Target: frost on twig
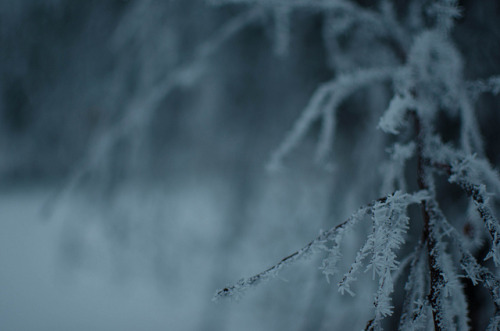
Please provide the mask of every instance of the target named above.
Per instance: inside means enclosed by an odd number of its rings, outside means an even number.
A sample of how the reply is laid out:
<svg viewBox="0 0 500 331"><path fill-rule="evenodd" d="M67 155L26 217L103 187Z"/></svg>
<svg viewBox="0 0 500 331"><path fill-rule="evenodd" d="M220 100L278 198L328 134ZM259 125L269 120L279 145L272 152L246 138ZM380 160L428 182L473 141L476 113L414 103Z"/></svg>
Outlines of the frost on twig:
<svg viewBox="0 0 500 331"><path fill-rule="evenodd" d="M480 283L488 290L495 306L495 315L490 321L488 328L488 330L497 330L498 322L500 315L500 280L490 271L486 268L480 265L469 250L465 246L462 238L458 232L446 219L442 212L435 205L431 212L434 218L439 220L439 227L444 236L448 236L452 238L452 242L459 249L460 263L460 267L465 271L465 275L463 277L470 279L474 286ZM459 310L456 304L460 302L454 301L451 305L455 314L458 315L458 320L464 319L463 312L466 311L466 307ZM463 320L463 328L467 330L467 321ZM466 305L462 302L462 306Z"/></svg>
<svg viewBox="0 0 500 331"><path fill-rule="evenodd" d="M396 192L395 194L380 199L360 208L345 221L327 231L322 232L318 237L299 250L284 258L278 263L264 271L248 278L243 278L235 284L217 290L214 296L214 300L228 297L237 298L243 294L248 288L275 277L281 269L297 261L320 251L326 251L328 255L321 268L327 277L336 273L336 263L340 258L340 240L342 236L368 213L377 214L380 222L387 221L386 232L377 232L378 236L373 236L369 239L372 243L373 258L369 265L379 277L383 280L381 286L382 290L379 301L386 300L386 296L392 291L392 278L387 274L387 270L395 270L396 263L394 257L393 249L397 248L402 242L401 236L404 229L405 218L401 214L407 205L418 203L428 198L427 191L420 191L413 194ZM390 234L390 244L387 249L381 246L386 234ZM388 228L394 224L389 220L384 218L385 216L399 218L392 221L397 225L394 231ZM385 308L380 314L386 313ZM330 242L332 247L328 247Z"/></svg>
<svg viewBox="0 0 500 331"><path fill-rule="evenodd" d="M396 252L405 241L405 235L407 231L409 219L406 214L407 206L411 203L419 203L429 197L424 193L420 199L409 201L401 198L403 194L396 192L394 195L388 196L385 201L375 203L371 210L373 225L373 232L367 237L369 238L358 253L354 262L339 284L339 291L342 293L347 292L354 296L349 284L356 280L355 275L362 265L362 261L370 256L370 260L366 266L366 270L372 269L373 279L378 278L378 289L374 296L375 318L369 322L369 329L374 329L378 327L382 319L387 316L392 315L393 309L391 295L394 290L395 277L393 272L395 272L401 267L397 260Z"/></svg>
<svg viewBox="0 0 500 331"><path fill-rule="evenodd" d="M493 258L495 265L500 265L500 224L498 220L495 216L489 202L490 194L483 183L484 182L493 184L491 186L498 190L498 174L483 160L478 160L473 156L465 156L459 159L460 154L449 148L442 146L441 150L443 151L445 156L433 162L434 166L445 170L449 177L450 182L459 185L462 189L471 199L475 208L483 221L492 241L492 247L486 259Z"/></svg>
<svg viewBox="0 0 500 331"><path fill-rule="evenodd" d="M457 273L454 266L453 260L447 249L447 245L444 238L449 235L449 230L443 225L447 222L444 216L440 211L436 201L433 198L425 202L424 211L424 216L425 220L424 229L424 233L428 254L428 262L430 278L430 289L429 300L432 311L435 330L468 330L467 308L467 304L462 284L459 282Z"/></svg>
<svg viewBox="0 0 500 331"><path fill-rule="evenodd" d="M405 116L409 108L410 109L415 109L415 100L410 95L406 94L402 96L397 93L391 100L388 108L382 117L380 118L378 126L381 130L387 133L395 134L399 134L399 128L403 125Z"/></svg>
<svg viewBox="0 0 500 331"><path fill-rule="evenodd" d="M467 194L471 197L478 212L483 220L485 226L492 240L492 247L486 258L486 259L493 258L494 263L498 266L500 263L500 224L489 205L489 198L484 185L476 185L463 180L456 180L453 175L450 179L451 182L457 182Z"/></svg>
<svg viewBox="0 0 500 331"><path fill-rule="evenodd" d="M250 287L275 277L282 268L310 255L310 254L320 250L325 250L326 248L325 244L330 240L335 240L338 235L343 233L359 221L367 212L370 208L368 205L360 208L344 222L334 227L327 231L322 232L316 239L308 243L306 246L284 258L278 263L264 271L248 278L244 278L240 280L235 284L216 291L214 298L214 301L224 297L238 297L246 291Z"/></svg>
<svg viewBox="0 0 500 331"><path fill-rule="evenodd" d="M412 142L405 144L395 143L392 148L387 149L387 152L390 153L390 160L382 164L380 168L383 178L381 189L381 193L392 192L396 190L406 191L407 184L404 172L406 163L410 158L414 156L416 146L414 142Z"/></svg>
<svg viewBox="0 0 500 331"><path fill-rule="evenodd" d="M278 5L274 10L274 16L275 26L274 28L275 32L274 36L275 40L274 50L275 54L279 56L283 56L287 55L290 46L291 12L291 8L286 5Z"/></svg>
<svg viewBox="0 0 500 331"><path fill-rule="evenodd" d="M426 265L426 256L423 243L420 242L415 249L408 278L405 287L406 294L400 319L400 329L405 330L416 330L425 329L430 314L429 303L426 295L429 286L427 278L428 267Z"/></svg>
<svg viewBox="0 0 500 331"><path fill-rule="evenodd" d="M455 164L457 166L455 170L461 169L460 171L462 180L468 181L469 183L480 184L484 183L490 190L498 194L500 193L500 176L497 170L493 168L487 159L479 157L474 154L470 154L454 148L449 145L444 144L437 136L433 135L428 138L426 152L430 159L430 165L434 167L438 170L445 171L447 175L452 176L452 165ZM458 179L457 176L452 178Z"/></svg>
<svg viewBox="0 0 500 331"><path fill-rule="evenodd" d="M445 32L450 30L454 24L455 20L461 17L461 13L460 8L457 0L441 0L433 3L428 9L428 13L435 18L436 22L436 27L441 30Z"/></svg>
<svg viewBox="0 0 500 331"><path fill-rule="evenodd" d="M323 84L316 90L299 117L278 148L273 152L268 167L271 170L279 169L284 159L298 144L304 137L314 122L321 117L323 118L323 124L316 157L317 160L323 160L331 149L332 140L334 136L335 128L335 113L339 105L352 93L369 84L390 79L396 70L392 68L372 69L360 70L351 74L344 74L329 82Z"/></svg>
<svg viewBox="0 0 500 331"><path fill-rule="evenodd" d="M479 94L484 93L491 93L495 95L500 94L500 76L493 76L489 78L484 80L471 81L467 83L466 87L472 99L476 99Z"/></svg>
<svg viewBox="0 0 500 331"><path fill-rule="evenodd" d="M489 202L490 197L492 194L487 191L487 185L495 191L499 192L500 184L498 174L489 164L485 159L478 158L474 155L455 150L449 146L445 145L436 137L432 137L428 139L428 145L426 153L430 158L429 162L436 170L445 172L448 176L449 182L457 184L470 198L475 208L483 221L492 241L492 246L487 258L493 258L495 265L499 265L500 261L500 225Z"/></svg>

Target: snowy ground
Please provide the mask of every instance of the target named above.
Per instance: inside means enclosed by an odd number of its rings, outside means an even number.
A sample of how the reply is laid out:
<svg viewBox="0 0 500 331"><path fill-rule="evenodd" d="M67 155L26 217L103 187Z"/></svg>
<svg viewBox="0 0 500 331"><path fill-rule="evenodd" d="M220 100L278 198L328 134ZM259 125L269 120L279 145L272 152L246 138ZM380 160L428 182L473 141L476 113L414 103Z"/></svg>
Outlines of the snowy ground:
<svg viewBox="0 0 500 331"><path fill-rule="evenodd" d="M139 278L127 281L126 285L117 283L107 274L101 270L79 269L77 273L71 272L61 264L59 256L61 223L43 221L38 215L45 197L40 190L3 193L0 200L2 215L0 226L0 294L0 329L5 330L110 330L155 330L178 329L168 312L171 308L153 285Z"/></svg>
<svg viewBox="0 0 500 331"><path fill-rule="evenodd" d="M65 198L54 216L48 219L42 217L43 206L53 189L23 187L0 193L0 330L42 330L271 330L295 328L303 319L311 300L309 293L318 276L317 265L309 269L313 272L284 273L282 279L270 282L252 290L239 302L212 303L211 299L216 289L238 279L264 269L304 243L303 237L310 238L316 235L318 226L310 226L310 230L297 231L297 224L306 230L315 218L321 192L309 192L297 190L301 183L286 185L279 180L252 198L247 212L245 229L236 237L227 236L227 222L231 215L231 190L222 182L184 182L167 190L125 190L106 203L110 209L103 211L103 204L74 197Z"/></svg>

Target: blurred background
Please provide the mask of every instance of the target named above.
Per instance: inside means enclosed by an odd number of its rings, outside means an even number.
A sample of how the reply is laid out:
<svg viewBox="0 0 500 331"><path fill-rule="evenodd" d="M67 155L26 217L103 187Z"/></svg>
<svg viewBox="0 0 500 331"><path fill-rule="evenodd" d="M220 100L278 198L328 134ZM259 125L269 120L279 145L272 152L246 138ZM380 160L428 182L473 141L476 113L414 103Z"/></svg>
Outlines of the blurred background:
<svg viewBox="0 0 500 331"><path fill-rule="evenodd" d="M0 3L0 330L282 330L361 329L371 317L371 296L377 284L360 281L356 297L338 295L335 283L328 284L319 270L321 255L285 270L280 277L250 291L240 301L211 302L215 290L269 267L347 217L358 207L380 196L380 175L389 156L385 150L390 139L375 127L393 92L388 84L364 89L342 103L337 120L336 140L327 166L314 164L314 151L320 124L316 123L309 134L285 160L284 168L277 172L266 171L266 165L318 85L340 73L366 67L401 64L401 58L365 24L353 23L341 13L304 9L282 16L279 11L239 3L220 5L222 1L98 0L7 0ZM466 61L465 77L478 80L500 73L500 6L494 0L481 2L462 1L463 15L452 34ZM488 155L494 165L499 165L498 96L481 96L478 107ZM369 229L360 228L347 239L342 270L346 270ZM452 136L458 121L443 117L442 128ZM400 19L407 20L405 2L394 1ZM356 1L362 9L367 1Z"/></svg>

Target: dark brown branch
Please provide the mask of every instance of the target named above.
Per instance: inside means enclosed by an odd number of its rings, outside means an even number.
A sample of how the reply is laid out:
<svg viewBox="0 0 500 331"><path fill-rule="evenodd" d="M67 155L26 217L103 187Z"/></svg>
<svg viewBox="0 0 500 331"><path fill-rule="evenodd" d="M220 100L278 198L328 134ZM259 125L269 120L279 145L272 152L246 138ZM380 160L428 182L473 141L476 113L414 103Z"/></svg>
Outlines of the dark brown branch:
<svg viewBox="0 0 500 331"><path fill-rule="evenodd" d="M373 324L375 319L373 317L372 319L368 321L366 327L365 326L365 331L373 330Z"/></svg>
<svg viewBox="0 0 500 331"><path fill-rule="evenodd" d="M428 256L428 262L430 273L430 288L429 299L432 308L434 327L436 331L441 331L442 309L440 302L441 291L444 285L444 280L442 270L438 267L436 252L436 240L432 232L431 218L428 209L428 202L424 200L421 202L423 221L424 223L422 237L423 235L423 242L427 242ZM417 180L419 189L426 190L430 187L427 181L426 164L424 156L424 133L420 119L418 115L415 111L410 112L414 118L415 129L417 137Z"/></svg>

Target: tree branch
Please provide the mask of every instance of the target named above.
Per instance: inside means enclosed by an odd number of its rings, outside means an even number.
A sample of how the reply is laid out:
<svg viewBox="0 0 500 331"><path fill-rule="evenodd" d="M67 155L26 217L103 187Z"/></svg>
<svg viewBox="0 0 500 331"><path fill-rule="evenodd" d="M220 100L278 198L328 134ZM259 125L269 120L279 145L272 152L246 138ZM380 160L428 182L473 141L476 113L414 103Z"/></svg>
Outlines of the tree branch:
<svg viewBox="0 0 500 331"><path fill-rule="evenodd" d="M441 292L444 285L443 271L438 267L436 252L436 239L433 234L431 219L428 208L429 208L427 201L421 201L421 207L424 225L422 234L424 243L426 241L428 252L428 262L430 273L430 288L429 299L432 308L434 327L436 331L442 331L441 322L443 318L441 315L443 310L440 303ZM430 189L427 177L427 172L424 155L424 132L421 121L418 114L414 111L410 111L414 118L414 122L417 139L417 180L419 189L424 190Z"/></svg>

